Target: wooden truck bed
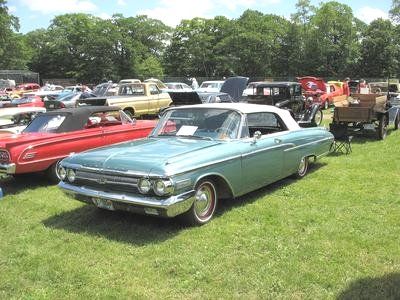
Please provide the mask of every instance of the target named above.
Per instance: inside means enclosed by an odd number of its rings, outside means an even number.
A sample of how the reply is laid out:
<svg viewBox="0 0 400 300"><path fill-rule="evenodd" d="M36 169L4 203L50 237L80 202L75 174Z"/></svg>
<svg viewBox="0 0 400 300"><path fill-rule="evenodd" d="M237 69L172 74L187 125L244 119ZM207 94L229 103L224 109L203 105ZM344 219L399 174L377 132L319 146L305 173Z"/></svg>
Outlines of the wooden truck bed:
<svg viewBox="0 0 400 300"><path fill-rule="evenodd" d="M370 122L377 119L376 113L386 113L386 96L381 96L374 94L356 94L352 96L352 99L348 98L334 103L335 107L334 112L334 120L337 122ZM348 100L354 100L357 99L358 103L353 103Z"/></svg>

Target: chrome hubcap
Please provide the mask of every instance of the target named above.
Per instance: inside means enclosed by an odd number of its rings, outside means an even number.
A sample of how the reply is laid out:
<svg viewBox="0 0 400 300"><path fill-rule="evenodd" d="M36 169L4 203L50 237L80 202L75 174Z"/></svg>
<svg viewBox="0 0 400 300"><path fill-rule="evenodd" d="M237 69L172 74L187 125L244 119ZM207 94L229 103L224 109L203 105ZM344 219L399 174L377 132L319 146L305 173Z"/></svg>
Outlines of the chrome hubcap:
<svg viewBox="0 0 400 300"><path fill-rule="evenodd" d="M208 216L209 216L213 209L214 201L215 201L213 188L208 184L207 183L200 186L195 195L195 199L194 208L196 215L200 218L204 218Z"/></svg>
<svg viewBox="0 0 400 300"><path fill-rule="evenodd" d="M298 171L301 176L305 171L306 166L306 162L305 158L302 158L300 162L299 168Z"/></svg>

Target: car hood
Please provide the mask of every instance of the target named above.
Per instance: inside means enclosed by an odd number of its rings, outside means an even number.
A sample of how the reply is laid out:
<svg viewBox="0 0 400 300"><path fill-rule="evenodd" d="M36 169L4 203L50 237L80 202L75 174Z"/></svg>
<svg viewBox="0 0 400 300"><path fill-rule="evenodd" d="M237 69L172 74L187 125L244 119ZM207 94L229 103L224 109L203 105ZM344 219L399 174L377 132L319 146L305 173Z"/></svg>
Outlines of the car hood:
<svg viewBox="0 0 400 300"><path fill-rule="evenodd" d="M222 142L216 141L192 139L188 138L166 137L150 138L117 144L111 146L99 148L74 155L63 160L63 163L83 166L84 167L100 169L107 171L118 171L127 172L144 175L157 175L164 176L176 172L182 162L187 165L190 159L198 156L208 157L211 150L209 150Z"/></svg>
<svg viewBox="0 0 400 300"><path fill-rule="evenodd" d="M245 90L249 80L249 78L247 77L235 76L237 77L231 77L225 80L225 81L221 87L220 92L229 94L235 101L238 101L242 96L244 90Z"/></svg>
<svg viewBox="0 0 400 300"><path fill-rule="evenodd" d="M298 80L301 84L304 91L309 92L323 93L327 92L325 83L322 78L308 77L300 77L302 78L298 78ZM313 89L312 86L316 87L318 89Z"/></svg>

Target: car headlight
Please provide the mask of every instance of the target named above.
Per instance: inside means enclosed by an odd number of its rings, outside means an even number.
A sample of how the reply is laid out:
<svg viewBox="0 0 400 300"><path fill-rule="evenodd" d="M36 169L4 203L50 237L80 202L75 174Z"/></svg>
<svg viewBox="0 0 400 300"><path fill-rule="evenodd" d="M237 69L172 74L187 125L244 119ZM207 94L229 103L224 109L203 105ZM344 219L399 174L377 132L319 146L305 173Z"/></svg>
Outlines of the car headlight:
<svg viewBox="0 0 400 300"><path fill-rule="evenodd" d="M67 175L68 181L72 182L71 183L75 181L76 175L74 170L70 169L67 170Z"/></svg>
<svg viewBox="0 0 400 300"><path fill-rule="evenodd" d="M172 184L171 180L163 180L159 179L154 182L153 189L156 195L161 196L165 195L170 194L173 192L173 182Z"/></svg>
<svg viewBox="0 0 400 300"><path fill-rule="evenodd" d="M65 179L67 175L66 169L62 166L60 166L59 165L57 174L60 180L65 180Z"/></svg>
<svg viewBox="0 0 400 300"><path fill-rule="evenodd" d="M138 184L138 188L139 192L143 194L147 194L151 189L151 183L148 179L144 178L143 178L139 180Z"/></svg>

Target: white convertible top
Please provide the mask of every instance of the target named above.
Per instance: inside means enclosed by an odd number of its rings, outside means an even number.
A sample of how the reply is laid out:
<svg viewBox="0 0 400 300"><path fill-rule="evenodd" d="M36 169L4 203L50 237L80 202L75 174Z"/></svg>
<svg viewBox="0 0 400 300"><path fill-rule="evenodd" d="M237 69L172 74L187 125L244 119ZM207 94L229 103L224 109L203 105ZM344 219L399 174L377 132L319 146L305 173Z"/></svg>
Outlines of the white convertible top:
<svg viewBox="0 0 400 300"><path fill-rule="evenodd" d="M270 105L251 104L245 103L212 103L210 104L204 104L190 105L175 107L176 109L187 108L197 108L195 107L204 108L212 108L229 109L233 109L242 113L245 114L260 112L271 112L276 114L280 116L280 117L284 122L289 130L297 130L301 128L298 124L293 118L288 110L278 108L274 106Z"/></svg>

